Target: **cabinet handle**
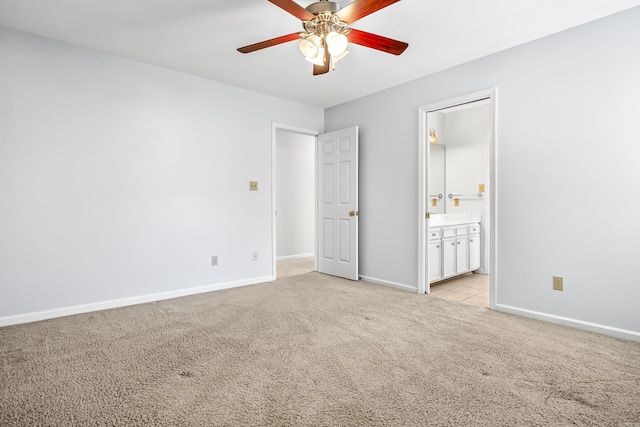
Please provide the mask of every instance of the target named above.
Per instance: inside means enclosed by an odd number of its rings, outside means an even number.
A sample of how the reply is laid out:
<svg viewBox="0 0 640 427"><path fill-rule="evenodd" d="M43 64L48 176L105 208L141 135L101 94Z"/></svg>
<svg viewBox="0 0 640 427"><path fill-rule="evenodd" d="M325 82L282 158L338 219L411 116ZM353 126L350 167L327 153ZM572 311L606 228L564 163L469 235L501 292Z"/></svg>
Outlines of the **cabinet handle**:
<svg viewBox="0 0 640 427"><path fill-rule="evenodd" d="M441 246L437 245L436 248L439 249L440 247Z"/></svg>
<svg viewBox="0 0 640 427"><path fill-rule="evenodd" d="M461 242L457 242L458 246Z"/></svg>
<svg viewBox="0 0 640 427"><path fill-rule="evenodd" d="M473 239L470 239L470 242L473 242Z"/></svg>

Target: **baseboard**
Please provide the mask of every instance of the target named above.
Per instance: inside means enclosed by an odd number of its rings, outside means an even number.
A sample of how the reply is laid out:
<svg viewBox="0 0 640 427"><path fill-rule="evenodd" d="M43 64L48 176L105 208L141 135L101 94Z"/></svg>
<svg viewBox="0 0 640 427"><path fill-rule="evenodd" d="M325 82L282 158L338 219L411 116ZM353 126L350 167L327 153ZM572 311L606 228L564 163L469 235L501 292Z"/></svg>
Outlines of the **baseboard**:
<svg viewBox="0 0 640 427"><path fill-rule="evenodd" d="M175 298L185 296L210 292L267 282L275 280L274 276L265 276L245 280L216 284L145 295L114 300L105 301L87 304L29 313L10 316L0 317L0 327L44 320L78 314L133 305Z"/></svg>
<svg viewBox="0 0 640 427"><path fill-rule="evenodd" d="M384 280L361 275L359 279L372 283L382 285L399 289L411 292L416 292L418 291L417 287L407 285L389 281Z"/></svg>
<svg viewBox="0 0 640 427"><path fill-rule="evenodd" d="M536 319L584 330L627 340L640 342L640 332L617 328L578 320L520 308L501 304L496 304L494 310Z"/></svg>
<svg viewBox="0 0 640 427"><path fill-rule="evenodd" d="M303 254L293 255L278 257L277 256L276 261L281 261L297 259L306 258L313 258L315 254L313 253L309 253L307 254Z"/></svg>

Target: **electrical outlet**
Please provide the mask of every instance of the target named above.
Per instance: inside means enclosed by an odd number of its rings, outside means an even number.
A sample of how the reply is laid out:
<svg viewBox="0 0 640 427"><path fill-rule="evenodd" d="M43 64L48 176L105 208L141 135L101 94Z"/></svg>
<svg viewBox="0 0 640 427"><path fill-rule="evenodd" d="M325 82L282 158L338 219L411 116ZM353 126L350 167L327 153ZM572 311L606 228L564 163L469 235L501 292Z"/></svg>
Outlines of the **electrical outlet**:
<svg viewBox="0 0 640 427"><path fill-rule="evenodd" d="M561 276L553 276L553 288L554 290L563 291L563 277Z"/></svg>
<svg viewBox="0 0 640 427"><path fill-rule="evenodd" d="M249 190L252 191L258 191L258 182L256 181L249 181Z"/></svg>
<svg viewBox="0 0 640 427"><path fill-rule="evenodd" d="M217 255L213 255L211 259L211 265L213 266L217 266L218 264L218 257Z"/></svg>
<svg viewBox="0 0 640 427"><path fill-rule="evenodd" d="M258 252L253 252L253 259L254 263L256 261L258 261Z"/></svg>

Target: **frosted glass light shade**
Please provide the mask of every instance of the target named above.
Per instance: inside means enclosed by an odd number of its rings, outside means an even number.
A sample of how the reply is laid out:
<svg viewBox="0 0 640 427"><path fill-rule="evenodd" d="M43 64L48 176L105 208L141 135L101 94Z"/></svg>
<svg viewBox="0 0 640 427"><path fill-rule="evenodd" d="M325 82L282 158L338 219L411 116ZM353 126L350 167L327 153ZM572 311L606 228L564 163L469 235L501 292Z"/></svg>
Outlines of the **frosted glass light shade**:
<svg viewBox="0 0 640 427"><path fill-rule="evenodd" d="M332 57L334 64L336 63L343 58L349 54L349 52L350 51L346 50L341 54L336 56L332 56Z"/></svg>
<svg viewBox="0 0 640 427"><path fill-rule="evenodd" d="M324 52L324 48L320 48L316 57L312 58L308 57L305 57L306 60L316 65L322 66L324 63L325 58L323 57L325 56Z"/></svg>
<svg viewBox="0 0 640 427"><path fill-rule="evenodd" d="M320 51L320 39L317 35L313 34L306 37L301 40L299 46L300 50L305 57L313 59L317 57Z"/></svg>
<svg viewBox="0 0 640 427"><path fill-rule="evenodd" d="M342 34L335 32L331 32L326 36L326 40L329 52L333 56L339 56L344 53L347 48L348 44L348 40L346 36Z"/></svg>

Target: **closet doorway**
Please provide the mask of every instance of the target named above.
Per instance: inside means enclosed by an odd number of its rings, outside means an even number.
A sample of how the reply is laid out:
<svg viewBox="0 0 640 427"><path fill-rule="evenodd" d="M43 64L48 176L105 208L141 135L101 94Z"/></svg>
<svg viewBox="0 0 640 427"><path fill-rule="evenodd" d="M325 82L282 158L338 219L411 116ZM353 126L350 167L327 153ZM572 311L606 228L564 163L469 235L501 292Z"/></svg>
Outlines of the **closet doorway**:
<svg viewBox="0 0 640 427"><path fill-rule="evenodd" d="M354 126L325 133L321 133L281 125L272 124L272 226L273 258L272 273L273 279L277 279L277 260L314 257L314 271L353 280L359 280L358 263L358 127ZM288 160L288 151L304 146L296 157ZM302 238L311 231L310 238ZM315 148L311 154L311 144Z"/></svg>
<svg viewBox="0 0 640 427"><path fill-rule="evenodd" d="M314 271L316 267L315 261L316 205L316 148L317 132L283 125L274 124L272 139L272 174L273 190L272 195L273 217L273 278L277 277L277 261L301 260L314 258Z"/></svg>
<svg viewBox="0 0 640 427"><path fill-rule="evenodd" d="M420 108L419 222L419 292L493 308L496 300L495 257L495 193L493 184L495 180L495 89L490 89L424 106Z"/></svg>

